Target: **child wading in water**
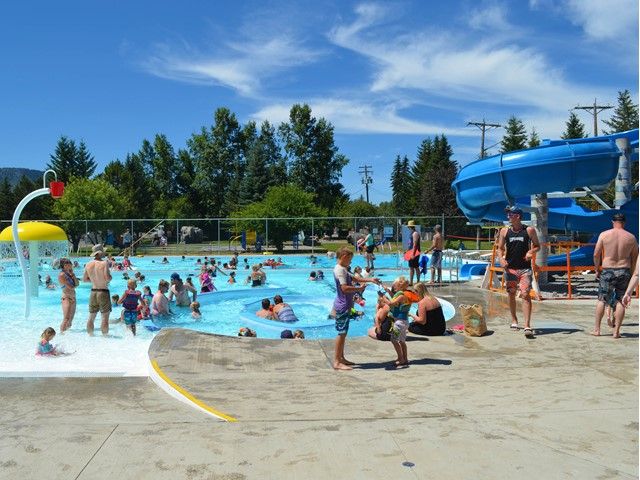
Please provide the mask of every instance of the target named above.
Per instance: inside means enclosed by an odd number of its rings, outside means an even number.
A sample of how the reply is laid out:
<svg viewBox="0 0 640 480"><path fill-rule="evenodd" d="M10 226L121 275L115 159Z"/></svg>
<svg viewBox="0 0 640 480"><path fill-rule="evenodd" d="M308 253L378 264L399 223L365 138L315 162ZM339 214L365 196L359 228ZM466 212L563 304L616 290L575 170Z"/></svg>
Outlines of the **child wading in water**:
<svg viewBox="0 0 640 480"><path fill-rule="evenodd" d="M52 327L48 327L42 332L40 342L38 343L38 347L36 351L36 355L43 356L56 356L62 354L49 342L56 336L56 331Z"/></svg>
<svg viewBox="0 0 640 480"><path fill-rule="evenodd" d="M128 329L132 331L133 335L136 335L136 323L138 319L138 305L143 304L142 293L136 289L137 283L135 279L130 279L127 283L128 289L126 290L118 301L118 304L122 304L124 308L123 315L125 324Z"/></svg>
<svg viewBox="0 0 640 480"><path fill-rule="evenodd" d="M191 313L192 318L196 319L200 319L202 315L201 316L200 307L200 303L196 301L195 301L190 304L190 307L192 314Z"/></svg>

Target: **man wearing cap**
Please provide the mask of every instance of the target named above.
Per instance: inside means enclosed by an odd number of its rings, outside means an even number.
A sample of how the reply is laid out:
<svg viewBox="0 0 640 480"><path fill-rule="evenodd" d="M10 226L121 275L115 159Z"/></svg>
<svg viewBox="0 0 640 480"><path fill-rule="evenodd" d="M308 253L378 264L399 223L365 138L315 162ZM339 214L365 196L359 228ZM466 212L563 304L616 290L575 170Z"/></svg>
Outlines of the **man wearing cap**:
<svg viewBox="0 0 640 480"><path fill-rule="evenodd" d="M108 285L112 278L107 262L101 260L104 254L102 244L95 244L92 249L92 255L94 259L86 264L83 276L83 281L91 281L91 291L89 301L89 316L87 322L87 331L89 335L93 335L94 329L94 321L98 311L101 313L101 330L103 335L107 335L109 330L109 317L111 310L111 299Z"/></svg>
<svg viewBox="0 0 640 480"><path fill-rule="evenodd" d="M432 240L432 246L426 253L433 252L430 261L431 279L431 283L442 283L442 252L444 243L441 231L441 227L438 223L434 228L435 233ZM436 271L437 273L437 281L436 278ZM419 283L419 276L418 281Z"/></svg>
<svg viewBox="0 0 640 480"><path fill-rule="evenodd" d="M505 209L511 225L500 230L497 250L499 262L504 269L509 299L509 306L512 320L511 329L518 330L518 324L516 302L516 292L519 290L522 301L522 308L524 319L524 334L528 337L534 336L531 326L531 316L532 306L530 294L532 282L532 273L531 260L534 253L538 251L540 247L535 228L522 224L522 210L514 206Z"/></svg>
<svg viewBox="0 0 640 480"><path fill-rule="evenodd" d="M176 306L190 306L191 302L196 302L197 293L196 289L190 285L184 284L180 276L177 272L171 273L171 285L168 299L170 303L175 295L176 301ZM191 300L189 296L190 291L193 296Z"/></svg>
<svg viewBox="0 0 640 480"><path fill-rule="evenodd" d="M419 261L421 253L420 248L420 234L416 230L415 225L415 221L411 220L407 222L407 227L411 230L410 246L408 254L409 276L409 285L413 285L413 280L414 274L416 274L418 283L420 280L420 274Z"/></svg>
<svg viewBox="0 0 640 480"><path fill-rule="evenodd" d="M592 335L599 336L601 321L607 304L614 310L614 324L608 323L614 329L613 338L620 338L620 330L625 314L625 309L619 306L624 296L631 277L631 270L635 268L638 256L638 245L634 235L624 229L625 217L623 213L617 213L612 216L613 228L600 233L594 252L594 264L596 268L596 278L599 282L598 297L595 314L595 326Z"/></svg>

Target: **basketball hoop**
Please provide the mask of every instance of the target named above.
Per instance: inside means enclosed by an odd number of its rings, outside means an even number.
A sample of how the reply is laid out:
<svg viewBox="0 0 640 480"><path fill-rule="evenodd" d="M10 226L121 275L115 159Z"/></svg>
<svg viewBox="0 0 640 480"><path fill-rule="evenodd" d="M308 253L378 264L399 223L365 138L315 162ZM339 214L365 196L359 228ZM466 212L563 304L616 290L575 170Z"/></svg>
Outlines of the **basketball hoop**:
<svg viewBox="0 0 640 480"><path fill-rule="evenodd" d="M54 181L50 181L49 192L54 199L58 199L63 196L64 188L64 183L57 180L57 173L53 170L46 170L43 175L43 186L46 190L46 177L49 172L54 173Z"/></svg>
<svg viewBox="0 0 640 480"><path fill-rule="evenodd" d="M50 184L49 188L51 196L55 199L58 199L62 197L64 192L64 184L63 182L55 181L51 181Z"/></svg>

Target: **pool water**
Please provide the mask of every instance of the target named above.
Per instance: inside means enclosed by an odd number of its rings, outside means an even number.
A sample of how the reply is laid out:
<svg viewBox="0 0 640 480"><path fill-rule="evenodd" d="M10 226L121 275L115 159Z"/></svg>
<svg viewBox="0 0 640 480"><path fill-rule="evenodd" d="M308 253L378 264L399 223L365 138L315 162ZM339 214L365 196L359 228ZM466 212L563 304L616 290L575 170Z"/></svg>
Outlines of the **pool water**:
<svg viewBox="0 0 640 480"><path fill-rule="evenodd" d="M138 323L138 335L134 337L122 324L110 324L110 335L104 338L100 333L100 313L96 319L96 336L90 337L85 333L90 285L84 282L77 288L77 309L72 328L63 335L58 334L51 342L72 355L57 357L36 357L34 353L42 331L50 325L58 331L62 316L60 302L60 289L50 290L40 287L39 297L31 299L31 319L22 319L24 304L21 278L13 276L12 266L6 263L0 294L0 335L3 347L0 351L0 375L135 375L147 376L147 351L154 334ZM244 269L244 256L240 257L239 268L236 272L237 284L226 283L229 277L219 274L214 280L218 292L200 296L202 318L195 320L187 307L171 306L174 316L154 319L154 323L160 328L185 328L208 333L235 336L241 327L249 327L257 332L258 338L279 338L282 329L303 330L307 339L335 338L334 322L328 317L336 293L332 272L336 260L319 255L313 262L308 256L283 256L284 265L274 269L265 266L267 286L252 288L244 282L250 271ZM184 258L168 257L168 264L161 263L162 257L139 257L131 259L134 267L145 275L146 279L138 288L149 285L154 294L160 279L168 279L173 271L179 273L183 279L192 276L197 289L198 257L192 256ZM300 321L289 324L261 319L254 315L261 299L266 297L272 300L277 292L292 306ZM364 291L365 305L355 307L364 314L351 322L349 336L364 336L372 325L378 288L372 285ZM406 262L403 269L399 267L398 255L378 255L376 261L376 276L388 283L401 274L407 275ZM112 272L111 293L121 295L126 289L126 281L121 272ZM324 271L325 280L309 281L309 272L320 270ZM249 265L264 261L268 256L247 257ZM355 256L351 267L366 265L363 257ZM81 277L83 266L89 259L80 259L80 266L75 269L77 277ZM57 272L44 264L41 274L50 273L54 279ZM119 317L121 308L116 306L110 315L112 320ZM216 256L216 260L227 262L229 257Z"/></svg>

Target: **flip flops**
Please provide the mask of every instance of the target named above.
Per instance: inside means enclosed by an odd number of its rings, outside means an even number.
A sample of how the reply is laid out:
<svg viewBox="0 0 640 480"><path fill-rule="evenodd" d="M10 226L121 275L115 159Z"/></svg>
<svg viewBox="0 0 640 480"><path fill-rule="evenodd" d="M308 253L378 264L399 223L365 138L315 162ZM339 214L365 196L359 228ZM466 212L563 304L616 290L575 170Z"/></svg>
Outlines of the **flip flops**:
<svg viewBox="0 0 640 480"><path fill-rule="evenodd" d="M527 327L527 328L524 329L524 333L525 337L530 338L532 338L534 335L534 333L532 329Z"/></svg>
<svg viewBox="0 0 640 480"><path fill-rule="evenodd" d="M517 323L513 323L510 325L510 329L515 330L519 330L519 325Z"/></svg>

